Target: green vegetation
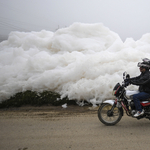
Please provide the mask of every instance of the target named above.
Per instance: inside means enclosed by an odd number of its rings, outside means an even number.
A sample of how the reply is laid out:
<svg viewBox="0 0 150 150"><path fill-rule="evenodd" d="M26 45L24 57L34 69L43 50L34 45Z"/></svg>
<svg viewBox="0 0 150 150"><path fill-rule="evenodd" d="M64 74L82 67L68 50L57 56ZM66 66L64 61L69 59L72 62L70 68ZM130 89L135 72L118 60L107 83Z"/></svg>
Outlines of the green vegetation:
<svg viewBox="0 0 150 150"><path fill-rule="evenodd" d="M70 100L66 97L67 98L60 99L60 95L57 93L49 91L45 91L41 93L39 93L32 91L24 91L26 92L21 92L14 95L15 96L10 97L10 99L6 100L1 103L0 104L0 108L17 107L19 107L25 105L40 106L44 105L48 105L50 104L56 106L61 105L65 103L70 104L76 104L75 100Z"/></svg>

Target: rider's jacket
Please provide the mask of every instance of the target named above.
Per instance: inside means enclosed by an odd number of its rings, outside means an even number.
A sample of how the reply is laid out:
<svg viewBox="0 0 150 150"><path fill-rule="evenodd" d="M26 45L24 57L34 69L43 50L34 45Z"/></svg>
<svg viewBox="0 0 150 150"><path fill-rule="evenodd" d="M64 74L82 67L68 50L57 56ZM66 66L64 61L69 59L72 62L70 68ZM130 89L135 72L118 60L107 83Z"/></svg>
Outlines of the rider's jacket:
<svg viewBox="0 0 150 150"><path fill-rule="evenodd" d="M130 78L130 83L134 85L138 85L139 87L139 91L142 92L150 93L150 73L147 69L145 72L140 74L139 76L132 78Z"/></svg>

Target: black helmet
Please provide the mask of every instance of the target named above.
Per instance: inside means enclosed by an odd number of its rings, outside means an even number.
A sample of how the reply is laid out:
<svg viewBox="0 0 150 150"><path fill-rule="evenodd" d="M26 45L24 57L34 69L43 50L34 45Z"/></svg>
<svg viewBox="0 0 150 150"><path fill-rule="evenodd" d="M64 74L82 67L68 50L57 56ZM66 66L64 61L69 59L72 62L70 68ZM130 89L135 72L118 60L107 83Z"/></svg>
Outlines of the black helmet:
<svg viewBox="0 0 150 150"><path fill-rule="evenodd" d="M148 70L150 69L150 60L148 58L144 58L143 60L142 58L143 62L139 62L137 66L140 67L142 67Z"/></svg>

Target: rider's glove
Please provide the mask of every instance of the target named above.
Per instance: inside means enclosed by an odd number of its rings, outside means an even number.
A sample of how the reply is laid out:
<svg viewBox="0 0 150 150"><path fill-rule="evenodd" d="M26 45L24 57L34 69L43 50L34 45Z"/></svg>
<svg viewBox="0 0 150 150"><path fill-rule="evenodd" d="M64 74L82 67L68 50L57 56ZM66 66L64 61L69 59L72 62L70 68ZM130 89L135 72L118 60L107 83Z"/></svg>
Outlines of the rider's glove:
<svg viewBox="0 0 150 150"><path fill-rule="evenodd" d="M125 82L125 87L126 87L131 83L130 80L131 79L126 79L124 80Z"/></svg>

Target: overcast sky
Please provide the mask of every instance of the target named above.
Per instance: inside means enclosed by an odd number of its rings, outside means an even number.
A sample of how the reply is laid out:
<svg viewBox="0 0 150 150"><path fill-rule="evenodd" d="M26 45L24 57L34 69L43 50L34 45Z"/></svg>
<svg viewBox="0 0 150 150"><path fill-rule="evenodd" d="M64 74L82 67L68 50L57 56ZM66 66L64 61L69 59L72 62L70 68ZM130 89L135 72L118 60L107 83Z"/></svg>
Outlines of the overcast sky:
<svg viewBox="0 0 150 150"><path fill-rule="evenodd" d="M135 41L141 38L144 33L150 33L150 0L0 0L0 39L6 38L11 31L40 31L43 29L51 31L54 31L58 28L62 28L70 25L75 22L88 23L102 23L111 30L119 34L123 41L127 38L130 37L134 38Z"/></svg>

